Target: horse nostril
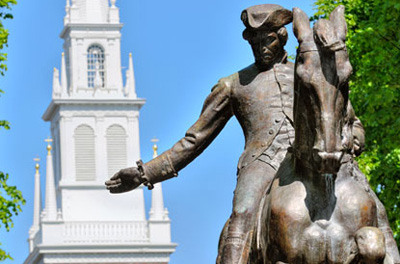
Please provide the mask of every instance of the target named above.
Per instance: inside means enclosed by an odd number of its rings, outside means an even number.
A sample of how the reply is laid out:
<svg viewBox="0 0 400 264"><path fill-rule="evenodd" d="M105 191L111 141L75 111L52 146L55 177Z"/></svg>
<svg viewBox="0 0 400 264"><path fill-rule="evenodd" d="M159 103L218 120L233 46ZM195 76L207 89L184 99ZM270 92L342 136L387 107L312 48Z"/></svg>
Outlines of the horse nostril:
<svg viewBox="0 0 400 264"><path fill-rule="evenodd" d="M340 167L342 158L343 158L344 152L344 151L327 152L323 151L317 151L319 150L315 148L313 149L313 153L314 163L319 164L318 168L318 172L321 173L329 173L333 174L337 173Z"/></svg>

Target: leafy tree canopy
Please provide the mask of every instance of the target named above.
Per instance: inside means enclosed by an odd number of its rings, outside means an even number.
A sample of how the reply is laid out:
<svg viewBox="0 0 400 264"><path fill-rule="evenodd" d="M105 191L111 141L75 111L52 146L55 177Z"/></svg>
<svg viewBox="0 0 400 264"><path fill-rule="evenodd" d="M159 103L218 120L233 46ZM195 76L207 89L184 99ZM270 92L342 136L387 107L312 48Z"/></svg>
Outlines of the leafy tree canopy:
<svg viewBox="0 0 400 264"><path fill-rule="evenodd" d="M21 193L15 186L11 186L7 184L9 176L0 171L0 228L5 227L8 232L13 225L12 217L16 215L21 211L21 206L26 203L23 197ZM16 0L0 0L0 74L4 75L7 68L5 63L7 58L7 54L3 52L4 47L6 47L8 42L8 30L4 28L3 22L5 19L9 19L13 18L10 12L11 6L17 3ZM4 261L6 259L12 259L10 255L4 251L5 250L0 249L0 261ZM10 127L8 121L2 120L0 118L0 128L9 129ZM4 92L0 89L0 95Z"/></svg>
<svg viewBox="0 0 400 264"><path fill-rule="evenodd" d="M350 84L352 104L366 131L366 150L358 161L362 170L367 176L372 186L385 206L388 214L389 221L394 232L396 241L400 246L400 107L400 69L399 65L400 59L400 2L396 0L316 0L314 4L317 11L311 20L328 16L333 9L340 4L346 7L346 19L348 27L347 45L354 73L351 78Z"/></svg>

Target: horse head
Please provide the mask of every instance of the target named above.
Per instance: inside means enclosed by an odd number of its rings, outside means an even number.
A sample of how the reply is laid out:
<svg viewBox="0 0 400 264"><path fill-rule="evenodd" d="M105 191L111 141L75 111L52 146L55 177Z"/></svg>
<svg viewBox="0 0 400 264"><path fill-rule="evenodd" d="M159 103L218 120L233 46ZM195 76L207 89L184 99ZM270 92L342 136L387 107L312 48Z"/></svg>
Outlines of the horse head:
<svg viewBox="0 0 400 264"><path fill-rule="evenodd" d="M348 88L348 80L352 70L346 49L345 42L347 28L344 16L344 7L339 5L331 14L329 19L319 19L311 30L309 19L305 13L297 8L293 8L293 31L299 42L295 70L295 94L294 109L295 115L294 119L296 134L294 149L297 160L304 161L311 168L322 174L335 174L339 169L343 155L351 148L352 138L347 129L347 110L349 89Z"/></svg>

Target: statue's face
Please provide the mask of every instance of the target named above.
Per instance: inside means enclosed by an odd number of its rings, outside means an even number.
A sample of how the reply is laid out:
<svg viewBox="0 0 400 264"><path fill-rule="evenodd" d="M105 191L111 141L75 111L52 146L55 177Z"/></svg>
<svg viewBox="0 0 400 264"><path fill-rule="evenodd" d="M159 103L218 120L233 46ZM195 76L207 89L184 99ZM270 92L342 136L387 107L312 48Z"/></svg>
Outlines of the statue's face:
<svg viewBox="0 0 400 264"><path fill-rule="evenodd" d="M283 46L276 32L269 32L262 31L258 32L255 32L254 36L249 40L251 46L257 63L261 66L269 66L277 61L278 57L282 55Z"/></svg>

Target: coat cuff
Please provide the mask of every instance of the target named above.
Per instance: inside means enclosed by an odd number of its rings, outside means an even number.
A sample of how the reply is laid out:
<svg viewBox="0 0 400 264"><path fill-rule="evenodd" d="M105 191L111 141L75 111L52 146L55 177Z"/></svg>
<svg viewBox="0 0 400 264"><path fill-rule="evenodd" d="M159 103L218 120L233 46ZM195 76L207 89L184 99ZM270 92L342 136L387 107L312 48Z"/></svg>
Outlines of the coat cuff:
<svg viewBox="0 0 400 264"><path fill-rule="evenodd" d="M153 185L158 182L161 182L168 179L179 176L174 168L170 160L168 153L163 153L163 154L152 160L144 164L142 162L140 166L138 162L138 168L142 175L143 183L150 191L154 187Z"/></svg>

